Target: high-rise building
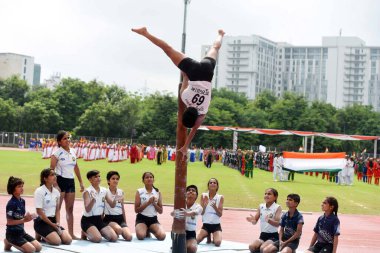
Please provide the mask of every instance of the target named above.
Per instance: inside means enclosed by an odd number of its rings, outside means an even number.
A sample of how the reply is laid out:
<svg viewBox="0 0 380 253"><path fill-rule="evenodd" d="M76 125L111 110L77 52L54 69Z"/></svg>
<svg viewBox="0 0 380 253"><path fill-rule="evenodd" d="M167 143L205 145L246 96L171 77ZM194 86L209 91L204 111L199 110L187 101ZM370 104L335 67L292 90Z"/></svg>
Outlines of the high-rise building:
<svg viewBox="0 0 380 253"><path fill-rule="evenodd" d="M40 84L41 72L41 65L39 64L34 64L34 72L33 81L33 85L38 85Z"/></svg>
<svg viewBox="0 0 380 253"><path fill-rule="evenodd" d="M39 82L39 78L41 67L39 64L34 64L34 58L30 56L23 55L11 53L0 53L0 78L6 79L14 75L18 76L29 84L34 84L34 79ZM34 78L35 72L38 77ZM35 71L35 66L37 68Z"/></svg>
<svg viewBox="0 0 380 253"><path fill-rule="evenodd" d="M375 110L380 111L380 46L376 47L366 46L364 41L356 37L322 37L322 46L295 46L281 42L274 42L256 35L250 36L225 36L219 55L213 82L215 88L226 88L238 92L243 92L251 99L264 90L271 90L279 98L285 91L291 91L302 95L310 101L317 100L327 102L339 108L355 104L372 105ZM202 55L206 54L209 46L202 46Z"/></svg>

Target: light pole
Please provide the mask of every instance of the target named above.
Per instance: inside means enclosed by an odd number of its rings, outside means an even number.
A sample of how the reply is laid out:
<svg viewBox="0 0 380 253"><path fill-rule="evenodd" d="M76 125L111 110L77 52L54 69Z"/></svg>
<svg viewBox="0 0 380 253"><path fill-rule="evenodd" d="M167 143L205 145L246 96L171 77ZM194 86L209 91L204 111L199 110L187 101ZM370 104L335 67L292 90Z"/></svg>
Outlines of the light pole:
<svg viewBox="0 0 380 253"><path fill-rule="evenodd" d="M175 164L175 178L174 201L174 209L180 209L186 207L185 196L186 198L187 170L187 162L183 160L183 156L188 154L184 154L177 152ZM185 219L178 219L174 218L172 228L172 253L186 253L186 242ZM176 134L176 148L178 149L184 145L187 137L187 130L182 124L182 116L184 111L186 107L180 98L180 94L181 86L183 80L181 74L180 79L180 83L178 89L178 114ZM187 10L187 6L190 2L190 0L184 0L184 18L182 38L182 47L181 51L185 54L186 36L186 26Z"/></svg>
<svg viewBox="0 0 380 253"><path fill-rule="evenodd" d="M187 13L187 7L191 0L184 0L184 13L183 26L182 39L181 52L185 54L186 42L186 29ZM180 77L180 82L182 82L183 78L181 74Z"/></svg>

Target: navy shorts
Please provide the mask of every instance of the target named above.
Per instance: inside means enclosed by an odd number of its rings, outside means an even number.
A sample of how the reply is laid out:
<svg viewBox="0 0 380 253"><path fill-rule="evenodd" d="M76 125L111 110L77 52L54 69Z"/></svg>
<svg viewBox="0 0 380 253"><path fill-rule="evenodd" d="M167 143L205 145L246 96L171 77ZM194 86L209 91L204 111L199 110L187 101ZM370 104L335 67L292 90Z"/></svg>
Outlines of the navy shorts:
<svg viewBox="0 0 380 253"><path fill-rule="evenodd" d="M222 231L221 225L219 224L210 224L204 223L202 227L202 229L203 229L209 233L207 234L210 234L218 231Z"/></svg>
<svg viewBox="0 0 380 253"><path fill-rule="evenodd" d="M61 191L61 192L68 193L75 193L75 183L74 179L69 178L65 178L61 176L57 176L57 183Z"/></svg>
<svg viewBox="0 0 380 253"><path fill-rule="evenodd" d="M123 228L123 227L127 227L127 225L124 219L123 215L105 215L103 219L103 222L108 225L110 222L114 222L118 224L119 225Z"/></svg>
<svg viewBox="0 0 380 253"><path fill-rule="evenodd" d="M292 249L293 252L296 252L297 247L298 249L299 244L299 240L296 240L292 241L285 246L288 247L291 249ZM275 241L273 244L277 249L278 251L279 249L279 241Z"/></svg>
<svg viewBox="0 0 380 253"><path fill-rule="evenodd" d="M34 241L35 239L24 231L20 232L8 232L7 230L6 234L6 238L10 244L20 247L25 244L25 243Z"/></svg>
<svg viewBox="0 0 380 253"><path fill-rule="evenodd" d="M58 232L57 231L55 228L48 224L39 217L38 218L34 220L34 229L37 233L43 237L47 237L50 233L54 232ZM56 223L56 218L54 217L48 217L48 218L51 222ZM64 230L64 228L60 226L61 230Z"/></svg>
<svg viewBox="0 0 380 253"><path fill-rule="evenodd" d="M103 221L101 216L99 215L97 216L89 216L91 217L82 216L81 221L81 227L84 232L88 232L87 231L91 226L95 226L98 230L99 231L103 229L103 228L107 226Z"/></svg>
<svg viewBox="0 0 380 253"><path fill-rule="evenodd" d="M186 57L178 64L178 68L181 70L186 74L190 81L206 81L211 82L212 80L216 63L215 59L208 57L203 58L200 62L188 57Z"/></svg>
<svg viewBox="0 0 380 253"><path fill-rule="evenodd" d="M260 235L259 239L265 242L266 241L270 240L274 242L279 240L279 234L277 232L273 233L269 233L261 232Z"/></svg>
<svg viewBox="0 0 380 253"><path fill-rule="evenodd" d="M157 217L158 216L151 217L145 216L140 213L138 213L136 217L136 224L134 225L137 225L141 223L144 223L148 228L152 225L155 224L159 224Z"/></svg>
<svg viewBox="0 0 380 253"><path fill-rule="evenodd" d="M195 239L196 239L196 232L194 231L187 231L186 229L186 240Z"/></svg>
<svg viewBox="0 0 380 253"><path fill-rule="evenodd" d="M315 253L331 253L333 250L333 244L327 243L322 243L318 242L313 246L308 249L308 250Z"/></svg>

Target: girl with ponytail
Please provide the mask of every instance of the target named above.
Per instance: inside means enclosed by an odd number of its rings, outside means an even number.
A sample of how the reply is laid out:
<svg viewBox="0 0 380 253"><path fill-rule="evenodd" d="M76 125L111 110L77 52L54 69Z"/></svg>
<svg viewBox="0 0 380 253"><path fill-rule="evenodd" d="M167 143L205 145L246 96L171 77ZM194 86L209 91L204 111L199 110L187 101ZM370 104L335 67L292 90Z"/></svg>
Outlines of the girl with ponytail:
<svg viewBox="0 0 380 253"><path fill-rule="evenodd" d="M26 212L25 207L25 200L21 196L23 192L24 181L20 178L18 178L11 176L8 181L7 188L7 193L13 196L8 202L6 206L6 237L4 240L4 251L11 251L12 246L22 252L39 252L42 248L40 243L33 237L26 233L24 227L24 223L29 222L35 218L37 214Z"/></svg>
<svg viewBox="0 0 380 253"><path fill-rule="evenodd" d="M153 173L149 172L145 172L142 177L142 180L144 184L144 187L137 190L135 197L135 212L137 213L136 220L136 235L139 240L143 240L151 231L158 240L164 240L166 236L165 232L162 226L158 221L157 217L157 213L162 214L163 210L162 203L162 197L159 189L154 186L154 177Z"/></svg>
<svg viewBox="0 0 380 253"><path fill-rule="evenodd" d="M326 197L321 206L322 210L324 214L318 218L318 220L314 228L314 234L311 241L310 248L305 253L316 252L336 253L338 244L338 237L340 234L340 222L337 215L338 209L338 202L336 198L332 197Z"/></svg>

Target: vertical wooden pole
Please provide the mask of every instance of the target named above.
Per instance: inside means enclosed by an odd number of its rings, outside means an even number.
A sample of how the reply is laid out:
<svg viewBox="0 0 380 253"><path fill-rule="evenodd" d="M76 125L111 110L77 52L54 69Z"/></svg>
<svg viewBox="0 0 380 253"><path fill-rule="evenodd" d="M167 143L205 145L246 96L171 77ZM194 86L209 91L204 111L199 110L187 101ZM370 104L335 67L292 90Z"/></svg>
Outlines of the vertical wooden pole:
<svg viewBox="0 0 380 253"><path fill-rule="evenodd" d="M174 201L174 209L185 208L185 204L187 177L187 161L183 161L183 155L188 155L178 152L176 153L175 170L175 178ZM172 253L186 253L186 241L185 220L179 220L174 218L172 228ZM187 136L187 130L182 124L182 115L186 108L182 101L180 92L183 79L182 75L180 75L180 83L178 89L178 117L176 134L176 150L180 149L185 144ZM184 19L183 24L182 43L182 47L181 49L182 53L185 53L186 41L186 27L187 11L187 7L191 0L184 0Z"/></svg>
<svg viewBox="0 0 380 253"><path fill-rule="evenodd" d="M176 152L175 171L175 178L174 201L174 209L185 208L186 184L187 184L187 162L183 160L183 154L180 152ZM172 233L172 253L186 253L186 239L185 224L185 220L180 220L173 218ZM182 116L185 109L185 105L180 98L180 93L181 85L180 83L178 91L178 119L177 124L176 147L177 150L182 147L185 143L187 136L187 130L182 124Z"/></svg>

